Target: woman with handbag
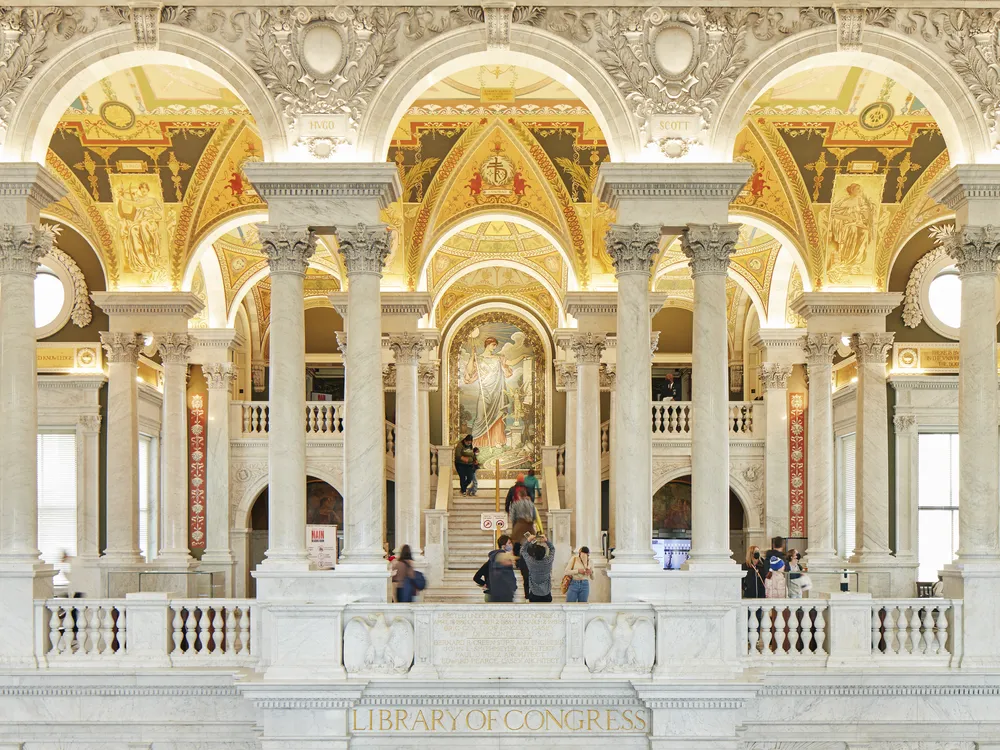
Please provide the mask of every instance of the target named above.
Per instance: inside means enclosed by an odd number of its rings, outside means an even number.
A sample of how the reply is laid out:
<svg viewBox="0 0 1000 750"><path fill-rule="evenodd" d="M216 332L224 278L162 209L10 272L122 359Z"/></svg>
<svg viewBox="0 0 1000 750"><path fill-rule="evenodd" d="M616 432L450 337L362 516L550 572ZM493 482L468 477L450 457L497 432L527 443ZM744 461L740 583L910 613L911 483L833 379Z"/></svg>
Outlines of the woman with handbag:
<svg viewBox="0 0 1000 750"><path fill-rule="evenodd" d="M572 556L564 572L561 588L566 597L566 603L585 603L589 600L590 584L594 577L589 557L589 548L583 545L577 554Z"/></svg>

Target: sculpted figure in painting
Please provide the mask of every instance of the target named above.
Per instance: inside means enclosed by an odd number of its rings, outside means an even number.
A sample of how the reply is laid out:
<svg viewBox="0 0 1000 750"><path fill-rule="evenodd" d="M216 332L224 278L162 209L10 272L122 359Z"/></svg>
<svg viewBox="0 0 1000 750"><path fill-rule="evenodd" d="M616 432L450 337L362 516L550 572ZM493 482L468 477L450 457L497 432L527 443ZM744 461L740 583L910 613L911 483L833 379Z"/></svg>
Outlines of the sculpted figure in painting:
<svg viewBox="0 0 1000 750"><path fill-rule="evenodd" d="M506 380L513 375L513 371L507 362L503 353L497 353L498 341L495 337L489 337L484 340L482 354L477 354L475 342L469 342L472 355L465 367L465 384L479 383L480 397L472 429L475 447L486 448L498 447L506 444L505 418L507 413L505 406Z"/></svg>
<svg viewBox="0 0 1000 750"><path fill-rule="evenodd" d="M121 237L126 261L130 270L135 273L153 275L158 271L160 223L163 219L162 206L150 192L149 185L143 182L135 186L128 186L119 193L117 203L117 210L121 223Z"/></svg>
<svg viewBox="0 0 1000 750"><path fill-rule="evenodd" d="M829 257L829 268L840 267L844 269L852 269L864 263L868 245L875 232L876 205L863 193L861 185L853 183L846 187L847 196L832 204L830 211L830 227L834 247Z"/></svg>

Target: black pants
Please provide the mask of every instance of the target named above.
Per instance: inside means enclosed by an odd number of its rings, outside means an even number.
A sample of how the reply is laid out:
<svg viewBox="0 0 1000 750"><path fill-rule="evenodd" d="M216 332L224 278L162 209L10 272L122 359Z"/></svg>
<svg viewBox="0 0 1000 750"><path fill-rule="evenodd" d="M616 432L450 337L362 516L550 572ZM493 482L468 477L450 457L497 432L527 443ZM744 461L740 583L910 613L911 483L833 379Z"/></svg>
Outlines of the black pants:
<svg viewBox="0 0 1000 750"><path fill-rule="evenodd" d="M525 547L519 543L515 543L514 548L515 555L518 555L517 562L517 567L521 574L525 595L527 597L529 590L529 584L530 578L528 566L521 554Z"/></svg>
<svg viewBox="0 0 1000 750"><path fill-rule="evenodd" d="M460 481L460 489L462 493L465 493L474 480L475 474L475 468L473 465L465 464L456 464L456 469L459 475Z"/></svg>
<svg viewBox="0 0 1000 750"><path fill-rule="evenodd" d="M534 594L528 592L527 597L527 601L533 603L552 603L552 594L550 593L543 596Z"/></svg>

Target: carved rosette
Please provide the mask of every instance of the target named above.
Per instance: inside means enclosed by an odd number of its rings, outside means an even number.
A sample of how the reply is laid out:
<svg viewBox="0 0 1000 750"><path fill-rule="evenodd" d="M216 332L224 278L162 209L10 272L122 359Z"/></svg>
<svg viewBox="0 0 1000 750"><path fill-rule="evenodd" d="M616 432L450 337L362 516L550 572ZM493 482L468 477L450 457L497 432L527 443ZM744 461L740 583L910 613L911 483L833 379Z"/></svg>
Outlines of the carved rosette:
<svg viewBox="0 0 1000 750"><path fill-rule="evenodd" d="M401 333L388 335L388 344L394 355L395 365L416 365L425 348L425 343L423 337L409 333Z"/></svg>
<svg viewBox="0 0 1000 750"><path fill-rule="evenodd" d="M944 246L948 255L955 261L961 278L976 275L997 275L997 263L1000 258L1000 228L988 225L986 226L966 227L951 234L945 239Z"/></svg>
<svg viewBox="0 0 1000 750"><path fill-rule="evenodd" d="M16 225L3 223L0 227L0 274L14 273L35 276L40 259L52 250L55 234L51 227L31 224Z"/></svg>
<svg viewBox="0 0 1000 750"><path fill-rule="evenodd" d="M610 225L605 237L606 249L612 259L617 276L635 273L650 274L652 261L659 249L660 225L641 225L637 223L630 226L617 224Z"/></svg>
<svg viewBox="0 0 1000 750"><path fill-rule="evenodd" d="M772 363L763 363L760 368L760 377L764 392L775 390L786 390L788 379L792 372L792 366Z"/></svg>
<svg viewBox="0 0 1000 750"><path fill-rule="evenodd" d="M192 347L192 340L189 334L177 333L156 334L157 348L163 364L187 364Z"/></svg>
<svg viewBox="0 0 1000 750"><path fill-rule="evenodd" d="M279 273L292 273L305 276L308 259L315 253L316 237L312 230L303 226L297 226L261 224L258 229L264 255L268 258L269 271L272 275Z"/></svg>
<svg viewBox="0 0 1000 750"><path fill-rule="evenodd" d="M336 234L340 250L344 257L348 277L355 274L375 274L381 276L384 263L391 250L391 237L388 230L388 225L382 224L367 225L360 222L354 229L337 228Z"/></svg>
<svg viewBox="0 0 1000 750"><path fill-rule="evenodd" d="M570 349L575 353L577 364L599 364L602 353L606 346L606 334L588 332L576 334L570 337L568 344Z"/></svg>
<svg viewBox="0 0 1000 750"><path fill-rule="evenodd" d="M716 275L725 275L729 266L730 258L739 235L739 224L711 225L690 224L681 234L681 246L685 256L689 258L692 276L715 274Z"/></svg>
<svg viewBox="0 0 1000 750"><path fill-rule="evenodd" d="M916 416L911 414L899 414L894 416L893 421L896 434L909 435L916 435Z"/></svg>
<svg viewBox="0 0 1000 750"><path fill-rule="evenodd" d="M804 346L807 366L811 367L832 364L832 359L839 342L839 337L834 334L823 333L819 334L807 334Z"/></svg>
<svg viewBox="0 0 1000 750"><path fill-rule="evenodd" d="M143 345L143 338L141 334L117 332L100 332L101 342L106 353L107 359L110 364L120 363L136 365L138 361L138 357Z"/></svg>
<svg viewBox="0 0 1000 750"><path fill-rule="evenodd" d="M556 389L560 391L569 392L575 392L577 387L577 374L575 366L564 362L560 362L555 364L556 382Z"/></svg>
<svg viewBox="0 0 1000 750"><path fill-rule="evenodd" d="M202 369L207 385L209 391L226 391L230 390L232 382L235 376L235 369L231 363L213 363L204 365Z"/></svg>
<svg viewBox="0 0 1000 750"><path fill-rule="evenodd" d="M418 386L421 391L437 391L439 387L438 372L438 367L436 363L420 363L418 366Z"/></svg>
<svg viewBox="0 0 1000 750"><path fill-rule="evenodd" d="M859 365L871 363L884 365L887 361L888 354L892 347L895 334L889 333L863 333L851 335L851 348L855 355Z"/></svg>

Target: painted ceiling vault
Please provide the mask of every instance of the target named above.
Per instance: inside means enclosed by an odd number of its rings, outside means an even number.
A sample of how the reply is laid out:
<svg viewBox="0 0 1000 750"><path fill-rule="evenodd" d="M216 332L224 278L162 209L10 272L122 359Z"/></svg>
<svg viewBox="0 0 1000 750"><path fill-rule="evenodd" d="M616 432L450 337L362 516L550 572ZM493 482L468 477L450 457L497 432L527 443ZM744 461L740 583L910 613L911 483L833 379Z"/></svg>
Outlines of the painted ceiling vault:
<svg viewBox="0 0 1000 750"><path fill-rule="evenodd" d="M750 161L754 167L753 177L733 205L734 213L757 217L782 230L800 249L813 285L818 288L845 287L885 288L892 256L913 232L948 213L927 197L927 189L948 165L948 156L940 129L923 103L901 84L881 74L853 67L830 67L808 71L786 78L764 93L750 111L735 147L734 158Z"/></svg>
<svg viewBox="0 0 1000 750"><path fill-rule="evenodd" d="M190 70L167 66L134 67L107 76L80 93L61 118L50 141L46 164L66 185L69 195L49 210L83 232L102 257L110 289L146 287L180 289L189 258L204 237L220 223L263 208L264 204L241 172L244 163L262 159L262 145L248 110L231 91L204 75Z"/></svg>

